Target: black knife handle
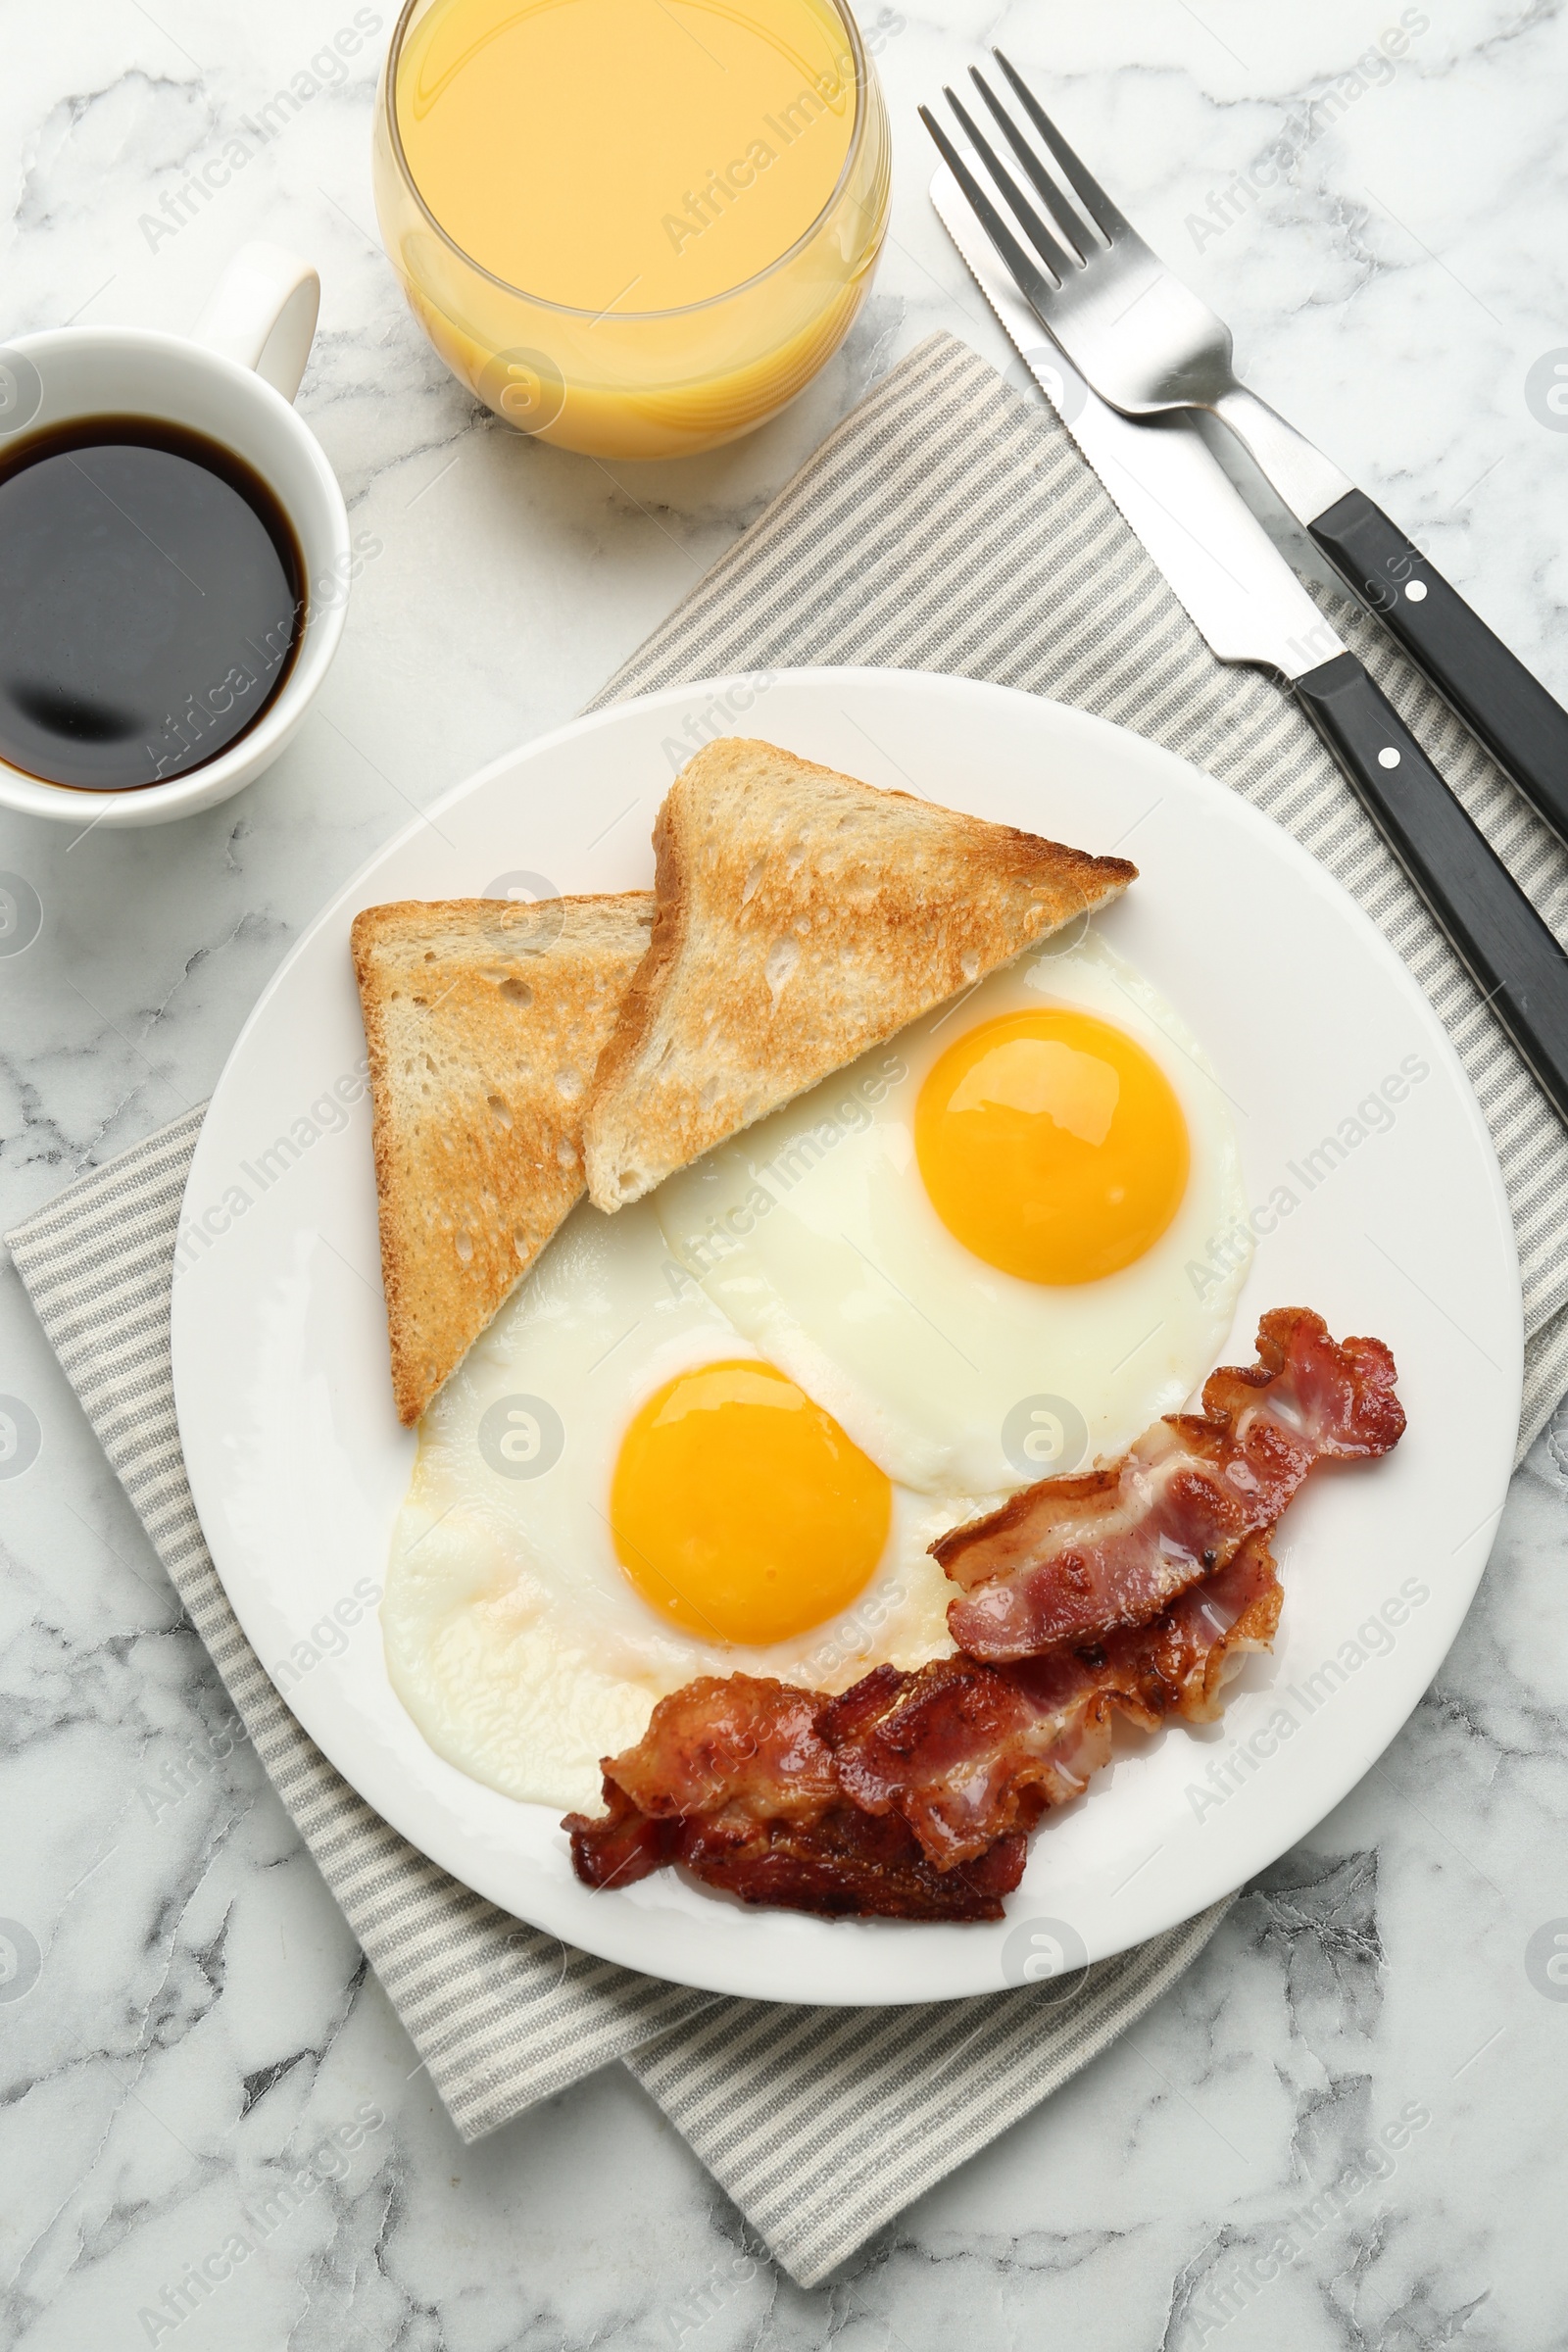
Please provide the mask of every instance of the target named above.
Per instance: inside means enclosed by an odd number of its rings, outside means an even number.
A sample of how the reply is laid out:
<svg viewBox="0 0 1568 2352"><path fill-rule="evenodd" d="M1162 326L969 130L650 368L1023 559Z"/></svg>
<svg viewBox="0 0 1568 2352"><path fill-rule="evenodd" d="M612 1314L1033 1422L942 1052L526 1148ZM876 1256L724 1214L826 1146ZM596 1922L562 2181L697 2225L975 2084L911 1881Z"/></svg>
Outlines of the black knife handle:
<svg viewBox="0 0 1568 2352"><path fill-rule="evenodd" d="M1310 522L1310 533L1357 595L1364 600L1557 834L1568 840L1568 713L1503 644L1385 513L1356 489Z"/></svg>
<svg viewBox="0 0 1568 2352"><path fill-rule="evenodd" d="M1293 683L1301 705L1336 755L1371 817L1558 1112L1568 1122L1568 956L1358 660L1345 652Z"/></svg>

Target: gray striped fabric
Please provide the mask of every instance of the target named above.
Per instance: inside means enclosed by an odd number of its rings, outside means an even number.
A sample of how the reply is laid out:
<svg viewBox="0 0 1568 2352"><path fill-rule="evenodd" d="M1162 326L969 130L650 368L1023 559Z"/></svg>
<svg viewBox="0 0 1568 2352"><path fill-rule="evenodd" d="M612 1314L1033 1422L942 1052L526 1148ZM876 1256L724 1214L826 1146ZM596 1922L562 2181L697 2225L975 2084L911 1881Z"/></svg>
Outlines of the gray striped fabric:
<svg viewBox="0 0 1568 2352"><path fill-rule="evenodd" d="M794 2278L816 2285L887 2220L1041 2102L1136 2021L1201 1951L1230 1905L1225 1900L1172 1932L1088 1971L1081 1984L1067 1978L960 2002L866 2010L792 2007L725 2000L700 2019L646 2045L626 2060Z"/></svg>
<svg viewBox="0 0 1568 2352"><path fill-rule="evenodd" d="M814 2284L886 2220L1037 2103L1145 2011L1204 1943L1225 1906L1093 1971L1066 1999L1051 1982L930 2008L852 2011L708 1999L596 1962L500 1914L418 1856L361 1802L305 1739L243 1640L203 1547L177 1449L168 1359L170 1269L176 1210L199 1112L84 1180L9 1240L43 1322L296 1821L466 2136L477 2135L576 2075L622 2055L794 2278ZM1217 664L1051 413L1013 393L962 344L935 336L884 379L599 699L602 704L668 683L770 666L852 662L961 672L1055 696L1136 728L1220 776L1297 834L1349 888L1402 953L1439 1008L1475 1083L1498 1149L1520 1242L1528 1329L1527 1438L1568 1385L1568 1141L1291 701L1264 678ZM1568 858L1367 619L1337 607L1334 614L1550 920L1568 914Z"/></svg>
<svg viewBox="0 0 1568 2352"><path fill-rule="evenodd" d="M53 1206L6 1238L42 1326L224 1684L247 1734L466 2136L472 2137L711 2003L712 1998L593 1959L510 1917L449 1877L390 1829L330 1767L288 1710L243 1635L209 1557L187 1482L175 1419L170 1342L172 1254L184 1182L203 1114L200 1106L72 1187Z"/></svg>

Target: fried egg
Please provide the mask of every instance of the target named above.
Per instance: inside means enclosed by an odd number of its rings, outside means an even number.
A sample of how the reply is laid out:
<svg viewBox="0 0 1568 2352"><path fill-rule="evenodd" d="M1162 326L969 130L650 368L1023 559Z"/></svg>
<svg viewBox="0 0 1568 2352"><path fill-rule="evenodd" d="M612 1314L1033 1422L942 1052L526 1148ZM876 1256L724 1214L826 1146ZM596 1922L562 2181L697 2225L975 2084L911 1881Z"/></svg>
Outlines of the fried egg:
<svg viewBox="0 0 1568 2352"><path fill-rule="evenodd" d="M1245 1226L1238 1157L1223 1092L1198 1042L1150 984L1093 936L1013 965L612 1218L580 1205L425 1414L414 1479L395 1531L381 1619L392 1685L431 1747L463 1771L513 1797L593 1811L601 1759L637 1741L658 1698L700 1675L748 1671L834 1692L884 1661L908 1670L948 1651L950 1587L927 1546L1031 1480L1119 1451L1159 1413L1185 1402L1225 1340L1244 1264L1215 1284L1208 1238Z"/></svg>
<svg viewBox="0 0 1568 2352"><path fill-rule="evenodd" d="M669 1258L651 1201L606 1217L584 1202L425 1413L414 1480L396 1525L381 1616L390 1679L429 1745L461 1770L515 1798L596 1810L602 1758L640 1739L656 1699L700 1675L746 1671L837 1691L883 1660L910 1669L951 1648L945 1613L953 1592L927 1548L939 1535L1001 1497L935 1498L900 1487L861 1451L824 1408L743 1337Z"/></svg>
<svg viewBox="0 0 1568 2352"><path fill-rule="evenodd" d="M1198 1040L1151 984L1092 933L1075 944L1025 957L665 1183L652 1198L672 1257L735 1328L813 1396L893 1480L929 1494L984 1493L1120 1453L1154 1418L1183 1404L1223 1345L1246 1267L1246 1248L1231 1248L1223 1280L1208 1266L1210 1237L1247 1230L1239 1156L1225 1094Z"/></svg>

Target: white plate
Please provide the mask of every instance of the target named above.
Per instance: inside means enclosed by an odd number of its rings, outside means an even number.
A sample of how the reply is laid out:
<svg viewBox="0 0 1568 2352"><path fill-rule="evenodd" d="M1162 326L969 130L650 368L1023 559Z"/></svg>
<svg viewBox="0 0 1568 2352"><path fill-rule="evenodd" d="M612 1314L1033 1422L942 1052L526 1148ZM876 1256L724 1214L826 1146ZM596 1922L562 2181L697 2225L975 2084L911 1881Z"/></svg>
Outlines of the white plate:
<svg viewBox="0 0 1568 2352"><path fill-rule="evenodd" d="M727 1993L804 2002L889 2003L984 1993L1038 1970L1040 1952L1106 1956L1186 1919L1271 1862L1334 1807L1399 1729L1446 1651L1481 1575L1509 1475L1522 1378L1521 1313L1512 1228L1485 1123L1437 1018L1400 961L1340 887L1281 831L1208 777L1129 732L1024 694L924 673L822 669L667 691L580 721L504 760L462 787L377 857L305 934L261 999L220 1081L191 1168L173 1315L174 1391L191 1484L213 1557L246 1634L310 1735L367 1800L438 1864L508 1910L611 1960ZM832 1923L746 1908L663 1871L628 1889L594 1894L575 1883L556 1817L474 1784L428 1749L388 1686L374 1611L357 1613L354 1587L382 1581L390 1531L415 1456L390 1398L367 1102L341 1109L365 1052L347 939L357 909L385 900L471 895L523 871L570 892L634 888L651 880L650 824L676 765L713 732L753 732L849 772L1102 853L1126 849L1144 877L1103 920L1103 933L1162 989L1205 1045L1234 1102L1250 1200L1266 1211L1226 1360L1250 1361L1257 1313L1273 1304L1310 1304L1338 1335L1375 1333L1394 1347L1410 1431L1386 1463L1316 1476L1282 1525L1285 1610L1276 1652L1250 1662L1221 1726L1206 1735L1176 1725L1114 1763L1080 1804L1037 1833L1024 1882L1002 1926Z"/></svg>

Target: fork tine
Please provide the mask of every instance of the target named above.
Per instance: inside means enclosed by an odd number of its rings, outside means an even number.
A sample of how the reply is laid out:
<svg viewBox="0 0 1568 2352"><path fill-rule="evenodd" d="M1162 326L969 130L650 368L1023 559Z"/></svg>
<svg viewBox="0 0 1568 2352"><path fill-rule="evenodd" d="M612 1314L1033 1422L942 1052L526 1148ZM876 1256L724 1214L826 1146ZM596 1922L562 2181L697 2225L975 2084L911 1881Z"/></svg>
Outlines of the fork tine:
<svg viewBox="0 0 1568 2352"><path fill-rule="evenodd" d="M1132 234L1130 224L1055 127L1007 58L997 48L993 55L1095 226L1113 244L1119 237Z"/></svg>
<svg viewBox="0 0 1568 2352"><path fill-rule="evenodd" d="M1021 246L931 111L923 105L918 108L919 116L969 204L1025 297L1041 318L1056 289Z"/></svg>
<svg viewBox="0 0 1568 2352"><path fill-rule="evenodd" d="M968 71L972 79L1030 180L1050 212L1055 225L1080 263L1087 264L1094 237L1086 237L1084 224L979 71L971 66Z"/></svg>
<svg viewBox="0 0 1568 2352"><path fill-rule="evenodd" d="M950 86L943 89L956 118L976 152L980 155L994 181L1029 238L1058 281L1064 283L1079 262L1076 254L1070 259L1013 181L993 149Z"/></svg>

